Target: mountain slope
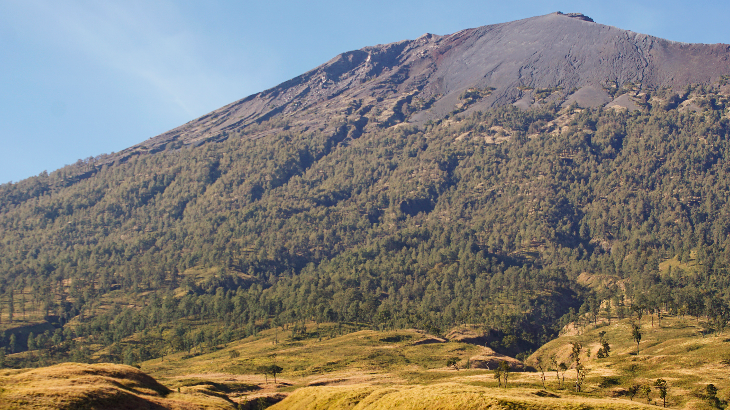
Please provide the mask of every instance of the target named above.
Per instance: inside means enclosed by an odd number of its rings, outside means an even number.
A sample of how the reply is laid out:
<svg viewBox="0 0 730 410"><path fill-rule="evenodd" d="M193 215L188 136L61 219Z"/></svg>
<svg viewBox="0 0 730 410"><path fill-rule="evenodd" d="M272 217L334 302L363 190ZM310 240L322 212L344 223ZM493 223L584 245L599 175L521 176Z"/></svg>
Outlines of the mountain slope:
<svg viewBox="0 0 730 410"><path fill-rule="evenodd" d="M438 334L464 322L484 325L491 348L505 355L526 354L554 336L566 321L603 305L600 301L644 299L637 307L654 310L659 305L711 317L718 328L727 323L730 276L728 153L730 149L729 95L726 77L676 90L632 84L593 86L589 69L577 79L580 89L538 88L550 82L515 88L521 107L532 97L543 102L528 111L509 104L476 111L480 107L499 104L510 81L467 84L463 61L476 61L478 41L528 44L527 37L559 33L563 26L593 29L597 39L610 39L619 30L559 14L461 32L447 38L433 36L371 49L371 59L359 52L349 53L287 85L264 92L179 129L188 132L176 141L122 153L127 161L79 164L0 188L0 343L11 366L51 363L61 360L135 362L195 348L215 350L220 345L261 330L285 326L298 328L306 321L365 324L376 329L414 327ZM254 104L298 88L308 106L287 105L269 116ZM604 93L633 108L578 108L570 98L599 98ZM417 125L405 122L437 113L450 95L458 102L442 119ZM706 46L686 46L655 40L672 50L708 51ZM587 274L609 278L594 286L578 280ZM328 69L329 76L317 93L312 82ZM434 47L420 59L412 50ZM373 65L373 76L355 69ZM249 110L243 122L234 109ZM596 48L578 39L581 50ZM548 62L566 68L564 58Z"/></svg>
<svg viewBox="0 0 730 410"><path fill-rule="evenodd" d="M404 121L421 124L430 119L439 119L460 106L460 97L469 90L494 90L478 97L469 107L472 111L523 101L523 106L545 97L536 94L540 89L553 91L552 100L562 102L575 90L585 89L586 98L578 99L588 105L602 105L612 100L612 89L631 83L638 85L637 92L663 87L683 87L691 84L710 83L730 73L730 46L723 44L710 45L678 43L587 21L584 15L552 14L471 29L444 36L427 34L416 39L369 47L341 54L323 65L273 88L235 102L123 152L123 156L135 152L161 149L168 143L196 144L211 138L217 139L270 119L284 119L293 129L302 131L329 126L342 112L359 111L367 120L364 125L388 126ZM380 109L382 115L372 115Z"/></svg>

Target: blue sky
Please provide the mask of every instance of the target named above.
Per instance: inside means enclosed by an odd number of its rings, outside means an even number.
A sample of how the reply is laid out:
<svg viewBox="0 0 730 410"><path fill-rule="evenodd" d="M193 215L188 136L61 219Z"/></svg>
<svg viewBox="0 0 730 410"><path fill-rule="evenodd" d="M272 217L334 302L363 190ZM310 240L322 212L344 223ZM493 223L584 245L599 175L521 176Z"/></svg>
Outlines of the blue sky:
<svg viewBox="0 0 730 410"><path fill-rule="evenodd" d="M509 21L554 12L582 12L600 23L683 42L730 43L730 2L722 1L520 1L518 6L492 0L410 1L280 1L209 1L0 0L0 165L0 183L19 180L100 154L118 151L166 131L231 102L273 86L322 64L339 53L371 45L415 38L425 33L448 34L467 28Z"/></svg>

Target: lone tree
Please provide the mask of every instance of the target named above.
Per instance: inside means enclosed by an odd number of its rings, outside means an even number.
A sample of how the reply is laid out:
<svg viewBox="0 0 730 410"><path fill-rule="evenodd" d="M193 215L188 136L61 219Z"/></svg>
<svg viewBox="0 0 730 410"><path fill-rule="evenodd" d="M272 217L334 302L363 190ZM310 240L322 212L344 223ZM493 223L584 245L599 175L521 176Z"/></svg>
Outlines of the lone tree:
<svg viewBox="0 0 730 410"><path fill-rule="evenodd" d="M273 375L275 384L277 383L276 378L276 376L277 374L282 372L283 370L283 368L275 364L269 366L269 372Z"/></svg>
<svg viewBox="0 0 730 410"><path fill-rule="evenodd" d="M546 375L545 377L545 372L548 368L548 367L544 360L543 356L538 356L535 363L536 368L541 372L541 379L543 387L543 388L547 388L545 386Z"/></svg>
<svg viewBox="0 0 730 410"><path fill-rule="evenodd" d="M457 357L452 357L447 360L447 367L452 367L456 370L458 371L459 369L458 364L459 358Z"/></svg>
<svg viewBox="0 0 730 410"><path fill-rule="evenodd" d="M265 383L268 384L268 366L258 366L256 369L256 373L259 373L264 375L265 377Z"/></svg>
<svg viewBox="0 0 730 410"><path fill-rule="evenodd" d="M659 394L663 401L663 407L666 407L666 400L668 389L668 385L666 381L666 380L659 378L654 382L654 386L659 390Z"/></svg>
<svg viewBox="0 0 730 410"><path fill-rule="evenodd" d="M585 373L581 374L584 370L582 365L580 361L580 354L583 348L581 343L576 341L577 342L571 342L572 346L571 358L574 363L575 361L576 375L576 379L575 388L577 392L580 392L581 387L583 378L585 377Z"/></svg>
<svg viewBox="0 0 730 410"><path fill-rule="evenodd" d="M606 331L601 331L599 334L600 342L602 346L598 351L597 354L597 358L604 358L609 357L610 350L610 346L606 339L605 340Z"/></svg>
<svg viewBox="0 0 730 410"><path fill-rule="evenodd" d="M636 341L637 345L637 356L639 353L639 344L641 340L642 336L639 325L638 325L634 323L632 325L633 328L632 335L633 340Z"/></svg>
<svg viewBox="0 0 730 410"><path fill-rule="evenodd" d="M638 393L641 389L642 386L639 384L634 384L628 388L628 392L631 400L633 401L634 398Z"/></svg>
<svg viewBox="0 0 730 410"><path fill-rule="evenodd" d="M558 388L562 387L561 386L559 371L559 364L557 360L557 358L555 354L551 354L549 358L549 362L550 364L553 368L556 373L556 377L558 382Z"/></svg>
<svg viewBox="0 0 730 410"><path fill-rule="evenodd" d="M708 401L715 407L719 409L723 408L723 403L717 396L718 390L714 384L708 384L705 389L705 396Z"/></svg>

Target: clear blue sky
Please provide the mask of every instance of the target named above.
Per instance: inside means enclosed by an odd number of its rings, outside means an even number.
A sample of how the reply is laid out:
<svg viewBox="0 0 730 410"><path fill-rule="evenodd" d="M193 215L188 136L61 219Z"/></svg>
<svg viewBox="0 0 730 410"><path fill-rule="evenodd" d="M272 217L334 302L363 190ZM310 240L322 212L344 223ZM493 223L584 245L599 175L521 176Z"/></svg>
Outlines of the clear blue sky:
<svg viewBox="0 0 730 410"><path fill-rule="evenodd" d="M504 1L481 0L421 1L378 0L364 1L270 1L72 0L0 0L0 183L19 180L45 171L51 171L82 158L118 151L166 131L231 102L273 86L326 62L337 54L369 45L416 38L424 33L448 34L467 28L515 20L555 12L582 12L600 23L683 42L730 43L730 1L549 1L523 0L514 5Z"/></svg>

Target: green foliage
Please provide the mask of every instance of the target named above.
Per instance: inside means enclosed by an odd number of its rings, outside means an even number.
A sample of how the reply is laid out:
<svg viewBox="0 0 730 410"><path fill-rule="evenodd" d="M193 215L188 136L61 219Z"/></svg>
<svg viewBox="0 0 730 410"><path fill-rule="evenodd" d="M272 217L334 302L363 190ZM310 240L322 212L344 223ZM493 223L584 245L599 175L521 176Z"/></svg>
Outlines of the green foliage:
<svg viewBox="0 0 730 410"><path fill-rule="evenodd" d="M508 379L510 371L510 364L505 361L501 361L497 367L494 371L494 378L497 379L499 387L507 387Z"/></svg>
<svg viewBox="0 0 730 410"><path fill-rule="evenodd" d="M636 342L637 346L637 356L639 353L639 344L642 338L642 334L640 330L640 326L636 323L632 323L632 337L635 342Z"/></svg>
<svg viewBox="0 0 730 410"><path fill-rule="evenodd" d="M610 346L607 340L605 339L606 331L602 331L600 332L599 333L599 343L600 343L602 347L597 351L596 357L599 358L605 358L609 357L610 353Z"/></svg>
<svg viewBox="0 0 730 410"><path fill-rule="evenodd" d="M656 387L659 391L660 398L662 398L663 402L663 407L666 407L666 400L668 392L668 388L669 388L667 383L666 380L659 378L654 383L654 387Z"/></svg>
<svg viewBox="0 0 730 410"><path fill-rule="evenodd" d="M650 385L645 385L642 385L640 389L641 394L645 395L647 400L647 403L651 403L651 396L650 398L651 390L652 390Z"/></svg>
<svg viewBox="0 0 730 410"><path fill-rule="evenodd" d="M363 133L361 119L353 114L324 128L293 132L274 120L230 132L215 142L134 156L114 165L95 158L14 184L0 185L0 326L5 329L53 316L62 330L21 344L13 334L0 339L10 353L32 346L44 349L48 361L76 360L136 361L184 350L191 355L218 349L233 339L276 326L292 330L291 338L322 337L302 328L305 320L357 323L380 329L412 327L443 331L461 323L476 323L492 329L500 351L514 355L534 349L554 336L569 321L599 321L601 302L626 296L639 316L662 307L671 312L710 317L714 331L721 331L728 321L730 189L725 161L730 149L730 124L721 114L725 98L708 90L706 111L693 113L658 107L634 113L606 110L559 112L556 107L527 111L504 107L424 127L397 126ZM587 290L575 280L583 272L625 281L626 289ZM512 136L500 145L491 142L498 131ZM484 90L463 96L467 103L486 95ZM658 265L677 256L678 263L668 271ZM558 120L566 122L559 132L552 132Z"/></svg>
<svg viewBox="0 0 730 410"><path fill-rule="evenodd" d="M627 389L630 399L633 400L636 395L640 392L642 388L642 384L633 384Z"/></svg>

